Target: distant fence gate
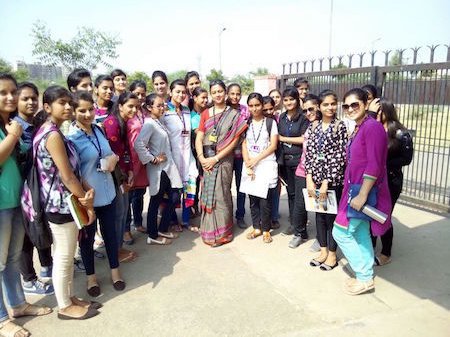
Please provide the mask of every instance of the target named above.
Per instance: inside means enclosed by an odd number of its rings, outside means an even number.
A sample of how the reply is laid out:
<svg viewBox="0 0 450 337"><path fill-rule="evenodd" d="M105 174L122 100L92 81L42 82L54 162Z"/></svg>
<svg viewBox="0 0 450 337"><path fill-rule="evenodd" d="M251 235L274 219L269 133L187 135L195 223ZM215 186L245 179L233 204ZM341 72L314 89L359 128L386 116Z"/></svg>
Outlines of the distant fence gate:
<svg viewBox="0 0 450 337"><path fill-rule="evenodd" d="M371 52L371 67L362 67L364 54L348 55L348 67L343 67L343 55L336 58L343 69L333 69L332 62L333 58L328 58L329 70L322 70L325 59L291 63L283 65L283 73L277 81L278 89L283 90L287 85L292 85L294 80L299 77L304 77L310 82L310 93L318 93L326 89L334 90L340 99L350 89L368 84L372 84L377 87L379 93L393 102L397 109L400 121L410 130L414 138L414 157L412 163L404 169L404 184L401 200L424 207L450 212L450 178L449 174L450 150L450 46L447 46L447 62L434 63L434 52L437 46L430 46L430 63L416 64L418 48L412 48L413 55L412 59L414 64L389 66L388 61L389 51L385 51L385 66L378 66L374 65L375 52ZM359 68L352 68L352 60L354 56L359 56ZM405 49L397 51L401 63ZM313 68L319 64L318 71ZM291 72L296 68L296 73ZM307 71L308 66L311 71Z"/></svg>

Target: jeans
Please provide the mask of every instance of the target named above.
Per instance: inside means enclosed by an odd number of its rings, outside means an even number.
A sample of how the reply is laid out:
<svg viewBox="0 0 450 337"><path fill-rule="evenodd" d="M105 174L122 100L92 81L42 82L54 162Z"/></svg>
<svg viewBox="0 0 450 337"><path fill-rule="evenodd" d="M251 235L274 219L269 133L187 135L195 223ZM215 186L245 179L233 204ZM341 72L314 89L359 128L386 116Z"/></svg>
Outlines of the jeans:
<svg viewBox="0 0 450 337"><path fill-rule="evenodd" d="M170 180L165 171L161 171L161 175L159 192L151 197L147 214L147 232L150 238L157 239L158 235L158 231L161 232L167 232L169 227L171 218L173 215L175 205L179 199L179 193L178 189L172 189ZM165 193L167 193L169 197L165 206L162 212L162 216L158 230L157 219L159 206L163 198Z"/></svg>
<svg viewBox="0 0 450 337"><path fill-rule="evenodd" d="M373 273L374 253L370 233L370 224L368 221L352 218L349 223L348 228L343 228L335 225L332 232L334 238L341 249L351 267L355 273L356 279L365 282L373 279Z"/></svg>
<svg viewBox="0 0 450 337"><path fill-rule="evenodd" d="M134 227L138 227L142 226L143 220L142 214L143 212L144 196L146 192L146 188L137 188L139 189L134 189L129 192L129 199L130 205L129 209L127 213L127 221L125 229L126 231L130 231L131 219L133 218ZM132 217L131 215L132 212Z"/></svg>
<svg viewBox="0 0 450 337"><path fill-rule="evenodd" d="M307 230L307 222L308 218L303 195L303 189L306 188L306 178L299 176L295 176L294 180L295 188L294 205L294 209L292 213L292 220L291 224L294 228L294 233L296 236L300 236L305 239L308 237Z"/></svg>
<svg viewBox="0 0 450 337"><path fill-rule="evenodd" d="M272 198L276 187L268 190L268 194L266 199L250 195L249 196L250 202L250 206L253 228L262 230L264 232L270 231L271 227L271 220Z"/></svg>
<svg viewBox="0 0 450 337"><path fill-rule="evenodd" d="M33 256L34 246L31 241L27 234L25 234L24 239L20 264L20 271L25 282L33 281L37 279L36 271L35 271L33 263ZM38 254L40 263L42 267L48 267L52 266L53 262L51 254L51 248L44 249L37 249Z"/></svg>
<svg viewBox="0 0 450 337"><path fill-rule="evenodd" d="M76 249L79 230L74 222L67 222L69 223L59 224L49 223L52 234L53 240L54 257L53 262L52 278L55 294L59 309L63 309L71 305L72 305L71 297L73 296L73 285L74 263L73 259Z"/></svg>
<svg viewBox="0 0 450 337"><path fill-rule="evenodd" d="M119 267L118 254L118 249L116 237L116 227L114 226L115 220L115 200L111 204L101 207L95 207L95 211L99 224L100 229L105 245L107 255L109 262L110 268L114 269ZM94 251L93 247L97 225L95 223L83 228L81 232L81 238L79 244L82 258L86 271L86 275L91 275L95 274L94 257Z"/></svg>
<svg viewBox="0 0 450 337"><path fill-rule="evenodd" d="M25 298L20 278L19 268L22 249L23 245L24 231L22 212L20 207L0 210L0 322L9 318L5 303L5 297L10 307L15 308L25 304Z"/></svg>
<svg viewBox="0 0 450 337"><path fill-rule="evenodd" d="M236 219L243 219L245 215L245 203L246 195L243 193L239 192L240 185L242 172L243 162L243 158L234 158L233 168L235 175L235 181L237 196L237 202L235 215Z"/></svg>
<svg viewBox="0 0 450 337"><path fill-rule="evenodd" d="M123 236L125 232L129 205L129 197L128 193L121 193L120 189L116 189L116 195L115 204L116 208L115 215L116 237L119 249L123 244Z"/></svg>

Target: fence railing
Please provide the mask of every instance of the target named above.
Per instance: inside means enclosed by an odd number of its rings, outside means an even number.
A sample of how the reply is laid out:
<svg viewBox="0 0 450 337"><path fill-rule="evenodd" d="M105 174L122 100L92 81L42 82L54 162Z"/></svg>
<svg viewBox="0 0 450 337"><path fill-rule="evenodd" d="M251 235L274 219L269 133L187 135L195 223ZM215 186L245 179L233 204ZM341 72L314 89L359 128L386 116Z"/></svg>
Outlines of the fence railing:
<svg viewBox="0 0 450 337"><path fill-rule="evenodd" d="M411 130L414 137L414 157L412 163L404 169L404 183L402 199L420 205L450 212L450 176L449 172L450 156L450 47L447 46L447 61L433 63L437 46L429 46L429 63L417 63L417 55L419 48L410 48L413 52L412 64L389 65L389 59L390 51L385 51L385 66L379 66L375 65L366 67L333 69L323 70L325 59L291 63L283 65L283 70L289 70L289 73L283 73L278 80L278 88L283 90L287 85L291 85L296 78L303 77L310 81L310 93L318 93L326 89L330 89L336 92L339 98L343 96L347 90L367 84L373 84L382 96L391 100L397 108L400 120L407 128ZM308 70L308 64L311 71L291 73L293 66L301 70ZM347 58L348 64L352 67L354 60L351 53ZM363 54L354 54L359 57L358 64L363 65ZM405 49L397 51L401 61L405 53ZM336 58L341 65L345 61L343 55ZM370 52L372 65L374 63L374 54ZM319 70L314 72L317 62Z"/></svg>

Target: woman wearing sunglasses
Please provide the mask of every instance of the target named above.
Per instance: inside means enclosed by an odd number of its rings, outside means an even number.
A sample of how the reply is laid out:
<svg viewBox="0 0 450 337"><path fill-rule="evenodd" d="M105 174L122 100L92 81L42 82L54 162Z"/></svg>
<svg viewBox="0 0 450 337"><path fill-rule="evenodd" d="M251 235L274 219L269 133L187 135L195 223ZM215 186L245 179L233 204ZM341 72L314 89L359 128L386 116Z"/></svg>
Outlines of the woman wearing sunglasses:
<svg viewBox="0 0 450 337"><path fill-rule="evenodd" d="M386 165L387 153L387 136L382 124L366 114L367 103L367 94L363 89L356 88L347 92L344 96L344 103L342 107L348 118L356 123L355 129L350 137L347 148L347 166L345 172L343 190L333 230L333 236L347 259L357 278L351 278L346 281L344 287L347 294L352 295L358 295L374 289L373 273L374 253L371 240L370 231L377 236L381 235L387 231L391 224L390 216L383 224L367 217L360 211L366 203L387 214L391 214L391 203L388 185Z"/></svg>

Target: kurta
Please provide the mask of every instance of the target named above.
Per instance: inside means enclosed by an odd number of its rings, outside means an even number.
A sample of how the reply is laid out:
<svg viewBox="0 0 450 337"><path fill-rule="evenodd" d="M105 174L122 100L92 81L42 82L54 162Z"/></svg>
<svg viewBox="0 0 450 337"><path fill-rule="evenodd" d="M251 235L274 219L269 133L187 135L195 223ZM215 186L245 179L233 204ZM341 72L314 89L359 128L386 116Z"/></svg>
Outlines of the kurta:
<svg viewBox="0 0 450 337"><path fill-rule="evenodd" d="M371 221L371 228L373 235L378 236L384 234L391 225L391 201L389 192L386 166L387 152L387 136L382 124L370 117L367 117L358 128L356 133L350 139L347 148L347 166L345 172L343 193L339 204L338 213L335 221L335 225L347 228L349 223L347 216L347 207L349 207L349 191L351 184L362 184L364 179L372 179L376 180L375 185L378 189L377 203L375 208L389 215L388 219L382 224L374 220Z"/></svg>

